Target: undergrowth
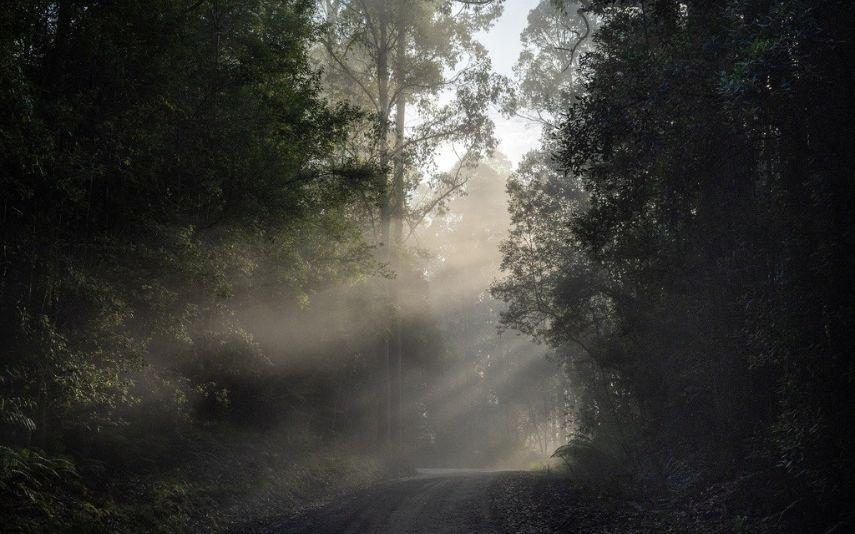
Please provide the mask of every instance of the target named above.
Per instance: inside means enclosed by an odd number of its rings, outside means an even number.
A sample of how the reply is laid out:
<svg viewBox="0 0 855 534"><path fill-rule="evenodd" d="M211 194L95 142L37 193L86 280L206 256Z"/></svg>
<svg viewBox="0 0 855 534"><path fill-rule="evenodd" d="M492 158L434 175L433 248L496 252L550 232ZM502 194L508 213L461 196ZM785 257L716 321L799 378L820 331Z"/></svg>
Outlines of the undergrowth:
<svg viewBox="0 0 855 534"><path fill-rule="evenodd" d="M147 457L133 456L138 452L132 445L124 451L109 449L116 458L75 463L68 458L46 458L36 450L0 448L0 511L5 523L0 530L16 532L72 531L77 532L221 532L237 528L243 524L280 516L332 493L366 485L388 475L391 468L373 456L353 452L352 448L324 446L281 434L219 430L197 429L163 439L160 446L170 443L173 459L155 457L170 454L167 448L155 451Z"/></svg>

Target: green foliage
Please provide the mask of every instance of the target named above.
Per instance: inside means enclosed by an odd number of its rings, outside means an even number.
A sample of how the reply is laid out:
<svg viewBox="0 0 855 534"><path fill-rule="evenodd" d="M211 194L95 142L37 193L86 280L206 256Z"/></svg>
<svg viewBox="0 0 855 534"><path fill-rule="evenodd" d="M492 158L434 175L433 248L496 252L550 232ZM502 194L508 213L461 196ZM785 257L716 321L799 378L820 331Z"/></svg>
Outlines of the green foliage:
<svg viewBox="0 0 855 534"><path fill-rule="evenodd" d="M34 449L13 449L0 445L0 510L7 521L22 520L11 523L24 531L33 531L67 528L77 520L94 517L94 508L86 501L78 480L79 476L73 464L65 458L47 457Z"/></svg>
<svg viewBox="0 0 855 534"><path fill-rule="evenodd" d="M272 364L242 322L241 311L254 297L305 306L317 287L366 277L376 268L352 215L353 203L372 193L375 172L340 152L350 126L361 114L348 106L331 106L319 96L319 75L310 65L308 51L317 34L312 3L307 0L70 2L15 0L0 13L0 187L0 446L4 457L1 496L11 522L20 519L22 529L71 528L91 521L106 530L130 514L111 504L103 487L92 492L100 501L90 510L78 497L99 484L102 470L144 471L169 462L147 425L170 437L197 424L246 419L277 411L291 384L259 385ZM149 496L159 504L187 499L193 488L164 479ZM80 480L72 467L58 456L75 458Z"/></svg>
<svg viewBox="0 0 855 534"><path fill-rule="evenodd" d="M582 92L569 107L559 133L552 191L541 178L510 183L516 228L505 248L507 277L496 289L509 303L506 324L541 336L557 345L585 345L581 355L599 370L581 379L606 395L589 396L578 410L588 410L592 440L603 417L637 421L644 435L639 473L650 472L673 488L691 488L698 472L709 481L760 469L773 480L779 468L788 474L790 484L810 495L798 528L815 529L830 524L851 499L855 468L851 453L853 306L853 270L851 152L850 74L844 67L854 56L845 31L855 16L851 3L839 1L618 2L593 1L591 15L601 23L592 49L581 59ZM563 190L584 190L586 205L570 205ZM579 350L566 350L570 365L578 368ZM540 216L554 214L551 225L536 223ZM552 208L563 201L568 214Z"/></svg>

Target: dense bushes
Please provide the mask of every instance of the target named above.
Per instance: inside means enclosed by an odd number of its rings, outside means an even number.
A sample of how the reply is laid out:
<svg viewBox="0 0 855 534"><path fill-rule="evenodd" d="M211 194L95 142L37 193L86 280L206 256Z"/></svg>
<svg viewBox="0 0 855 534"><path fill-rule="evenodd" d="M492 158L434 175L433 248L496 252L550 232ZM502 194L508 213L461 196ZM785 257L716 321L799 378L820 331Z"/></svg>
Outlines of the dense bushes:
<svg viewBox="0 0 855 534"><path fill-rule="evenodd" d="M237 312L254 294L296 307L314 287L357 277L371 270L369 255L349 214L355 198L371 198L371 171L335 154L357 113L324 103L306 52L315 33L312 2L302 0L199 2L149 1L108 2L15 0L0 15L0 218L0 444L3 456L1 498L5 520L35 531L90 523L109 531L135 513L122 507L173 500L194 489L194 473L183 477L157 495L181 455L172 448L203 444L210 448L231 435L224 431L204 437L222 423L254 428L277 423L272 412L285 411L275 399L288 396L288 383L273 384L265 374L273 367ZM104 474L145 482L137 494Z"/></svg>

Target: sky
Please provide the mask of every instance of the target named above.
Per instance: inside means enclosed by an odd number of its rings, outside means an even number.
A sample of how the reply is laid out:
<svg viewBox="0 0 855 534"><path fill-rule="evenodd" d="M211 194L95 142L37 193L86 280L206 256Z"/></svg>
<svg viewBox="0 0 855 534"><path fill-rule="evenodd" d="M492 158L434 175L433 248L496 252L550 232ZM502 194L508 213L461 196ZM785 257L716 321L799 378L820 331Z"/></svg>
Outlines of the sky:
<svg viewBox="0 0 855 534"><path fill-rule="evenodd" d="M540 0L506 0L503 14L489 32L482 32L480 36L481 41L489 51L494 71L509 77L513 77L513 67L521 50L520 35L526 26L528 13L538 4ZM531 122L517 117L509 118L502 117L498 112L493 111L492 118L496 125L496 136L500 140L499 149L516 167L523 155L538 144L540 136L540 126Z"/></svg>
<svg viewBox="0 0 855 534"><path fill-rule="evenodd" d="M538 4L540 0L506 0L503 13L489 31L479 33L479 39L486 47L490 55L494 72L510 77L513 77L513 67L522 48L519 36L525 28L529 11ZM508 158L515 168L523 155L538 145L540 136L540 126L531 122L517 117L509 118L504 117L495 109L489 114L497 127L495 133L499 141L498 151ZM439 169L450 169L457 161L451 150L441 150L437 157Z"/></svg>

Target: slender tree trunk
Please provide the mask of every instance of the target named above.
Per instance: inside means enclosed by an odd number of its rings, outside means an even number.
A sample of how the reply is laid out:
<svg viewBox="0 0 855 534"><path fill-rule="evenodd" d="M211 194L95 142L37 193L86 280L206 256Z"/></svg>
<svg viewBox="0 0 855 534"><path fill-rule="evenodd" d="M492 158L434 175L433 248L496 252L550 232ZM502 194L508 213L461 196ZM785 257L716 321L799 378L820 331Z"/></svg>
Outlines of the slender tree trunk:
<svg viewBox="0 0 855 534"><path fill-rule="evenodd" d="M380 169L385 173L389 163L389 150L387 136L389 124L390 106L389 81L388 32L385 17L381 16L377 58L378 108L380 118L378 126L379 158ZM386 323L381 336L380 350L383 360L382 396L380 422L382 439L387 443L392 442L392 403L393 391L392 387L391 344L389 322L383 321ZM392 258L392 246L390 228L392 209L391 194L387 192L384 199L380 216L381 238L380 247L383 262L389 264ZM389 299L387 298L382 311L384 318L389 317Z"/></svg>
<svg viewBox="0 0 855 534"><path fill-rule="evenodd" d="M398 92L396 101L395 134L395 149L393 158L392 209L391 225L392 229L392 267L398 275L392 283L392 320L393 356L395 368L394 415L394 439L399 449L403 447L403 352L400 289L402 272L401 257L401 249L403 245L403 229L405 209L405 190L404 186L405 170L404 149L407 94L403 88L406 64L407 34L402 15L399 15L396 32L397 34L395 76L398 86Z"/></svg>

